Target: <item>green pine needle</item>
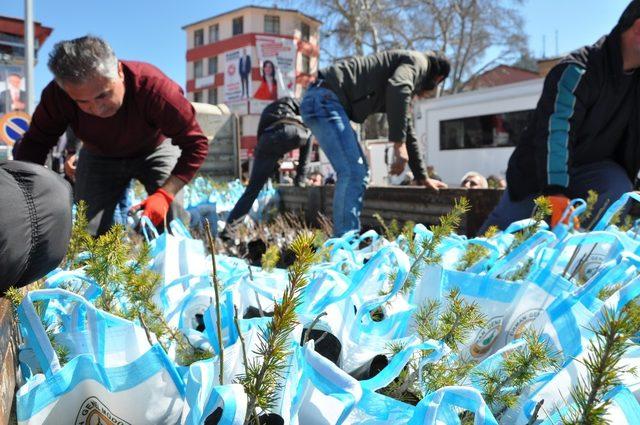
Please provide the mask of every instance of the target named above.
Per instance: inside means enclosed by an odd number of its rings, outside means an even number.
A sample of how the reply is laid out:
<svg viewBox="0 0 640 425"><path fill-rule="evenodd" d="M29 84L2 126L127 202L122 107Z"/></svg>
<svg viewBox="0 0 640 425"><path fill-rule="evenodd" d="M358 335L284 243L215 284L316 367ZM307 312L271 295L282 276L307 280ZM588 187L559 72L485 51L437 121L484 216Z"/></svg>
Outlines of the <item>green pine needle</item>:
<svg viewBox="0 0 640 425"><path fill-rule="evenodd" d="M619 365L626 351L631 345L629 338L636 334L639 328L636 316L629 315L627 308L620 311L606 310L600 323L593 329L594 335L590 340L586 355L581 361L587 369L587 376L571 389L571 403L568 412L561 415L562 423L566 425L571 424L606 424L605 416L611 400L605 400L606 394L621 383L621 375L634 371Z"/></svg>
<svg viewBox="0 0 640 425"><path fill-rule="evenodd" d="M278 262L280 259L280 250L278 246L274 244L275 245L270 245L262 256L261 261L262 269L268 272L272 271L276 267Z"/></svg>
<svg viewBox="0 0 640 425"><path fill-rule="evenodd" d="M302 292L308 283L306 275L316 256L313 249L314 235L309 232L304 232L293 241L290 247L296 259L289 271L289 284L285 290L281 301L275 303L273 318L259 336L259 342L256 351L258 358L246 365L246 375L240 378L240 382L244 387L248 397L248 405L246 423L254 419L256 406L265 411L272 408L277 398L290 353L290 343L289 338L297 323L296 308L300 305Z"/></svg>

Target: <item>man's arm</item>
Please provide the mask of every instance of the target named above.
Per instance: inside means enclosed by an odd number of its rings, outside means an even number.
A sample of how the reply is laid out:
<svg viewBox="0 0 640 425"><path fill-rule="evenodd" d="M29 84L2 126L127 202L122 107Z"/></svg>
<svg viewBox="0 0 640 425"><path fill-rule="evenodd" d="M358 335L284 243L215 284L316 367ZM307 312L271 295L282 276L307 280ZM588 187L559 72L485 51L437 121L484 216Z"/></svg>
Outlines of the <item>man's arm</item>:
<svg viewBox="0 0 640 425"><path fill-rule="evenodd" d="M61 93L57 92L63 90L55 86L56 82L51 82L42 92L41 99L34 112L29 128L17 148L14 157L17 160L32 162L40 164L44 164L48 153L57 143L60 137L65 131L69 122L62 109L73 106L69 104L70 99L64 99Z"/></svg>
<svg viewBox="0 0 640 425"><path fill-rule="evenodd" d="M578 132L584 120L590 98L588 76L584 68L576 64L564 64L554 68L545 79L543 93L536 109L536 126L534 140L536 151L537 175L544 195L565 195L570 183L570 170L572 163L572 154Z"/></svg>
<svg viewBox="0 0 640 425"><path fill-rule="evenodd" d="M195 118L195 111L192 105L184 96L178 86L172 83L172 87L154 98L149 107L155 122L165 136L171 138L172 144L177 145L181 150L181 154L170 176L164 184L163 189L174 195L187 183L191 180L204 161L208 151L208 140L202 131Z"/></svg>
<svg viewBox="0 0 640 425"><path fill-rule="evenodd" d="M192 105L184 96L178 85L167 79L165 85L149 96L147 107L148 116L155 123L165 136L170 137L173 144L179 146L182 152L170 175L160 188L141 203L132 207L130 211L134 212L140 209L144 209L143 215L149 217L153 224L157 226L165 219L171 204L177 194L193 177L202 164L208 152L208 141L195 119L195 111Z"/></svg>
<svg viewBox="0 0 640 425"><path fill-rule="evenodd" d="M406 142L406 147L408 155L408 164L411 170L415 180L420 181L425 179L428 177L422 156L422 150L417 138L410 118L408 124Z"/></svg>
<svg viewBox="0 0 640 425"><path fill-rule="evenodd" d="M412 99L414 88L414 80L416 70L412 64L405 63L397 67L392 77L388 80L386 90L386 110L389 127L389 141L396 143L402 143L406 140L410 117L410 104Z"/></svg>

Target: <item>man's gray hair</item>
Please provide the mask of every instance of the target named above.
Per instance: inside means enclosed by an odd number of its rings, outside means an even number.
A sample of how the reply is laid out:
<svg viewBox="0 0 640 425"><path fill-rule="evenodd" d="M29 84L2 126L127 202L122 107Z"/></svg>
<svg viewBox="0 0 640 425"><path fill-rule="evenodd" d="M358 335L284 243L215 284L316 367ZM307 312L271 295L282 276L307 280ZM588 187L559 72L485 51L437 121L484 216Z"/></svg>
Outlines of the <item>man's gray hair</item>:
<svg viewBox="0 0 640 425"><path fill-rule="evenodd" d="M83 83L90 79L100 76L115 80L118 75L118 60L109 44L100 38L90 35L78 38L59 42L55 44L49 56L48 66L58 84L65 83L78 84Z"/></svg>

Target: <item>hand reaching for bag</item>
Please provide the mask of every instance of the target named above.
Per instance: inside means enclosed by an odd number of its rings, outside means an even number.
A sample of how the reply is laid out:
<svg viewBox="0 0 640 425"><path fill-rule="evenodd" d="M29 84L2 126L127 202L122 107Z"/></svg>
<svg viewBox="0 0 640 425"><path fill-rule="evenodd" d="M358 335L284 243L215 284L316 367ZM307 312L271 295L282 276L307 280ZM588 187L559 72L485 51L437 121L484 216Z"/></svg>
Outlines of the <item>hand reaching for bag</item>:
<svg viewBox="0 0 640 425"><path fill-rule="evenodd" d="M566 216L563 221L562 218L564 213L569 206L570 202L569 198L561 194L555 195L546 196L551 205L552 210L551 223L551 228L553 228L562 220L562 224L569 224L569 219L573 211L573 207L571 210ZM577 229L580 225L578 218L574 218L574 225Z"/></svg>
<svg viewBox="0 0 640 425"><path fill-rule="evenodd" d="M147 216L155 226L160 225L164 220L169 210L170 205L174 198L169 192L161 188L142 202L134 206L129 211L133 213L141 209L143 210L143 216Z"/></svg>

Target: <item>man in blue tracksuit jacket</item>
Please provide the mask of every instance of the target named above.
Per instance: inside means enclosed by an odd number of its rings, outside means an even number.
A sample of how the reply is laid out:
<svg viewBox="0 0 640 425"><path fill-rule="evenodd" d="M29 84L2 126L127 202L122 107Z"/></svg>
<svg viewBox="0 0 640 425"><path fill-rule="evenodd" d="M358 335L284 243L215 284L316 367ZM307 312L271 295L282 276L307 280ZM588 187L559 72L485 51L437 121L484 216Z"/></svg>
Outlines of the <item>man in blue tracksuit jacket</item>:
<svg viewBox="0 0 640 425"><path fill-rule="evenodd" d="M610 34L603 37L593 45L584 47L570 54L554 67L546 77L542 94L525 136L510 158L507 173L508 190L482 227L496 225L503 229L514 221L529 217L533 209L533 200L541 194L549 196L554 209L554 225L571 198L586 198L588 190L599 192L599 200L595 207L595 212L632 189L640 166L640 133L638 129L640 117L640 19L640 0L632 0Z"/></svg>

